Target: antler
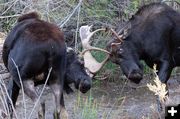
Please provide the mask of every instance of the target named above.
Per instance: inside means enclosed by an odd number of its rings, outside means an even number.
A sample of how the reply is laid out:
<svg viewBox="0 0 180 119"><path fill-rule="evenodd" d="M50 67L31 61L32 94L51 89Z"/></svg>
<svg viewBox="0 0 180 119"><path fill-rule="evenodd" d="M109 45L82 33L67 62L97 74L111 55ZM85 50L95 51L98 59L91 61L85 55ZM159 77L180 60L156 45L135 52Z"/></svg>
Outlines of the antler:
<svg viewBox="0 0 180 119"><path fill-rule="evenodd" d="M97 48L90 45L89 41L90 39L93 35L94 34L99 31L103 31L107 30L103 28L102 29L98 29L92 32L90 32L90 30L92 26L91 26L85 25L87 26L81 26L80 29L80 36L83 48L84 49L82 53L80 54L83 56L85 64L85 66L89 71L91 74L95 74L96 73L102 68L109 58L109 54L110 54L109 52L103 49ZM99 63L92 55L90 51L93 50L101 51L107 54L106 58L101 62Z"/></svg>
<svg viewBox="0 0 180 119"><path fill-rule="evenodd" d="M110 28L110 30L113 34L114 35L115 35L120 42L124 42L123 41L122 39L123 35L117 35L119 34L115 32L114 29Z"/></svg>

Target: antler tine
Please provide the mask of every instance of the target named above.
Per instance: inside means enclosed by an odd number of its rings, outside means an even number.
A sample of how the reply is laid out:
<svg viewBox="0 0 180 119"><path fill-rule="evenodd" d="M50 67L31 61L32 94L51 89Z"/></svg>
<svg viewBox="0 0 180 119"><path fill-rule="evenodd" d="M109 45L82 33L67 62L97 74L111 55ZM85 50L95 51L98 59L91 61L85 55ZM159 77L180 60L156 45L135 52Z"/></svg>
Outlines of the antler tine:
<svg viewBox="0 0 180 119"><path fill-rule="evenodd" d="M80 29L80 36L82 43L82 44L85 50L86 49L90 49L93 47L91 46L90 46L89 42L91 37L96 33L100 31L105 31L106 29L105 28L101 28L96 30L92 32L90 32L91 27L92 29L92 25L90 26L86 25L88 26L81 26Z"/></svg>
<svg viewBox="0 0 180 119"><path fill-rule="evenodd" d="M104 28L100 28L102 29L98 29L92 32L92 34L96 34L94 33L101 31L105 31L107 29Z"/></svg>
<svg viewBox="0 0 180 119"><path fill-rule="evenodd" d="M100 48L92 47L89 43L90 38L96 33L100 31L105 31L106 29L104 28L98 29L92 32L90 32L90 30L92 26L81 26L80 29L80 36L82 43L82 45L84 49L82 53L81 52L81 56L85 57L84 58L85 66L89 71L90 72L93 74L97 73L103 66L107 61L109 58L109 54L110 54L109 52L105 50ZM105 52L107 54L108 54L106 58L100 63L93 57L90 51L91 51L94 50Z"/></svg>
<svg viewBox="0 0 180 119"><path fill-rule="evenodd" d="M99 29L95 29L97 30L90 32L93 34L95 34L97 32L107 30L105 28L101 28ZM91 29L93 25L90 25L89 28L89 32L90 30Z"/></svg>
<svg viewBox="0 0 180 119"><path fill-rule="evenodd" d="M117 37L120 42L123 42L122 37L124 36L119 35L117 35L119 34L115 32L114 29L110 28L110 31Z"/></svg>
<svg viewBox="0 0 180 119"><path fill-rule="evenodd" d="M109 54L111 53L106 50L100 48L92 47L89 49L85 49L82 53L81 51L81 55L84 55L86 52L94 50L99 51L101 51L109 55L111 55Z"/></svg>
<svg viewBox="0 0 180 119"><path fill-rule="evenodd" d="M91 31L88 37L88 42L92 36L96 33L100 31L105 31L107 29L104 28L100 28L102 29L98 29L92 32ZM91 25L90 28L92 27Z"/></svg>

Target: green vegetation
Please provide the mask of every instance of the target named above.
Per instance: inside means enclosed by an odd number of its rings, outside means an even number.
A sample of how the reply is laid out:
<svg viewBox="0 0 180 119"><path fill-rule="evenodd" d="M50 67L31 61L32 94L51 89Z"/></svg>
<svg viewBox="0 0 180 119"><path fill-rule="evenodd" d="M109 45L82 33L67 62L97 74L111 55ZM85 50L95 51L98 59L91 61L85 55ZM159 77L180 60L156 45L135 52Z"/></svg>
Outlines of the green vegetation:
<svg viewBox="0 0 180 119"><path fill-rule="evenodd" d="M77 106L75 107L74 108L76 114L78 109L79 113L78 118L81 119L97 119L98 117L98 107L96 102L91 95L91 89L90 92L88 96L86 97L82 97L80 93L81 92L78 92L77 101Z"/></svg>
<svg viewBox="0 0 180 119"><path fill-rule="evenodd" d="M65 33L70 31L71 36L70 41L66 39L67 43L68 42L72 43L71 47L72 46L78 45L79 50L81 49L81 45L78 30L80 25L93 25L92 30L107 26L112 28L116 28L119 24L123 23L129 19L137 10L141 6L148 3L156 1L161 1L159 0L83 0L83 3L81 5L79 20L78 19L78 9L76 9L74 13L65 24L62 28ZM49 21L56 24L60 27L73 12L78 4L79 0L0 0L0 32L9 32L16 22L18 15L26 13L30 11L38 11L41 16L43 20ZM74 111L77 115L76 119L98 119L99 104L98 101L93 98L91 90L88 94L83 95L79 92L77 97L77 101L75 106ZM120 79L122 74L119 66L115 64L110 61L109 60L106 64L96 76L99 77L109 77L104 82L112 81ZM105 49L108 41L112 38L110 33L105 33L99 32L91 38L91 44L96 47L99 47ZM92 55L100 62L103 61L106 56L106 54L102 52L96 51L92 51ZM142 61L144 68L144 73L147 74L152 73L152 69L151 69ZM93 88L100 87L102 84L100 80L93 80ZM170 5L176 9L180 6L173 2L166 2ZM176 75L180 72L178 69L174 69L171 75ZM123 102L124 97L119 97L116 102ZM101 118L106 118L107 112L103 112L103 117ZM75 42L75 38L76 34L78 36L76 44ZM121 107L120 106L120 111L123 111ZM128 93L131 93L132 88ZM113 113L110 117L114 116ZM116 97L121 96L120 94ZM179 2L180 0L175 0Z"/></svg>
<svg viewBox="0 0 180 119"><path fill-rule="evenodd" d="M86 3L83 7L84 12L86 12L90 19L93 18L94 18L98 21L99 20L104 21L105 18L106 22L109 21L109 22L113 22L113 19L112 19L115 15L114 10L115 12L115 8L113 8L112 1L110 0L97 0L95 1L94 1L93 5L91 4ZM110 6L112 6L112 8L108 10L106 9ZM85 19L87 19L86 17Z"/></svg>

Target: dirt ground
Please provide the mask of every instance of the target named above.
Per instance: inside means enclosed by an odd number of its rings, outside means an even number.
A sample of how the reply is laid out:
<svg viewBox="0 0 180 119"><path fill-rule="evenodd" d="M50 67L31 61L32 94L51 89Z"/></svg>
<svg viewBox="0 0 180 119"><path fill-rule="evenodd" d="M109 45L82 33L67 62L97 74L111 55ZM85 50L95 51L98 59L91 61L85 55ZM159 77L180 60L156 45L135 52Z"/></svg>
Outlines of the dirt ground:
<svg viewBox="0 0 180 119"><path fill-rule="evenodd" d="M69 95L65 94L65 105L69 115L69 119L144 119L148 118L152 119L156 119L159 117L159 113L157 113L157 108L155 95L147 89L146 84L153 80L150 80L151 76L146 76L136 88L128 81L119 79L115 81L107 81L109 80L101 81L95 81L95 82L92 88L89 92L85 94L81 94L79 91L75 90L75 92ZM173 77L168 81L170 96L169 100L173 104L180 104L180 85L179 81L180 81L178 77ZM52 119L53 117L52 115L55 105L53 102L53 95L48 87L47 87L42 95L42 99L45 100L46 106L46 119ZM22 94L21 94L18 99L16 107L17 114L20 119L24 119L23 114L24 114ZM27 115L30 113L34 104L28 97L26 97ZM33 119L37 117L37 110L33 115ZM37 89L40 93L42 86L38 86ZM9 79L4 79L7 80Z"/></svg>

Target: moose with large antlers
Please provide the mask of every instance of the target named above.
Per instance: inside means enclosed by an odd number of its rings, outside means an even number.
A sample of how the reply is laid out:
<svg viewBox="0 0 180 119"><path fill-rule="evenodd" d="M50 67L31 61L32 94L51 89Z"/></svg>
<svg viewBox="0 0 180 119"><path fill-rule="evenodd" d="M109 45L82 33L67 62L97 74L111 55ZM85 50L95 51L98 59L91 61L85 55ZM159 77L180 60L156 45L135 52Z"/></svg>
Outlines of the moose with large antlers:
<svg viewBox="0 0 180 119"><path fill-rule="evenodd" d="M144 60L149 67L153 68L153 65L156 64L157 65L158 75L162 83L166 83L170 76L172 69L176 66L180 65L179 57L180 49L179 51L180 41L180 24L179 22L180 18L180 14L174 10L170 7L163 3L151 3L153 4L146 5L140 8L134 16L128 21L123 29L119 28L117 31L123 41L121 42L115 38L109 42L107 48L111 55L111 60L116 63L120 65L122 70L127 77L132 81L136 83L139 83L143 77L143 67L139 60Z"/></svg>
<svg viewBox="0 0 180 119"><path fill-rule="evenodd" d="M82 93L86 93L91 87L91 78L87 74L84 67L84 63L78 56L72 48L67 48L61 30L55 25L44 21L40 19L38 14L34 12L20 16L17 23L8 35L4 43L3 48L3 61L5 65L9 71L12 77L9 81L8 90L9 95L11 99L7 99L9 109L12 119L13 113L12 105L15 106L20 89L23 86L25 94L29 97L35 102L38 100L38 95L35 89L35 85L44 84L48 75L49 70L52 69L47 83L51 88L54 94L56 107L54 113L54 118L67 117L68 116L65 109L63 95L63 89L68 93L72 92L72 90L69 86L69 84L74 83L76 88L80 90ZM44 101L40 101L38 104L40 108L38 114L39 118L45 118L45 114ZM22 84L20 83L22 78Z"/></svg>
<svg viewBox="0 0 180 119"><path fill-rule="evenodd" d="M136 13L126 24L123 29L118 27L117 33L121 38L124 42L120 42L117 38L115 38L109 42L107 48L111 55L110 58L114 63L119 64L126 77L135 83L139 83L143 77L143 66L139 60L144 60L147 65L152 68L156 63L157 67L157 73L159 78L162 83L166 84L169 78L174 67L180 66L180 48L179 50L180 44L180 14L167 5L163 3L151 3L153 4L146 5L140 8ZM158 100L158 108L160 112L162 109L161 105Z"/></svg>
<svg viewBox="0 0 180 119"><path fill-rule="evenodd" d="M152 3L142 7L138 10L134 16L126 22L125 26L117 28L116 32L111 29L111 30L115 37L107 44L108 56L111 61L119 65L126 76L129 79L133 82L139 83L143 77L143 66L139 60L144 60L147 65L152 68L156 63L157 67L157 73L159 78L162 83L166 84L174 67L180 66L180 14L167 5L163 3ZM160 110L161 106L162 105L158 105ZM91 33L87 39L92 35Z"/></svg>

